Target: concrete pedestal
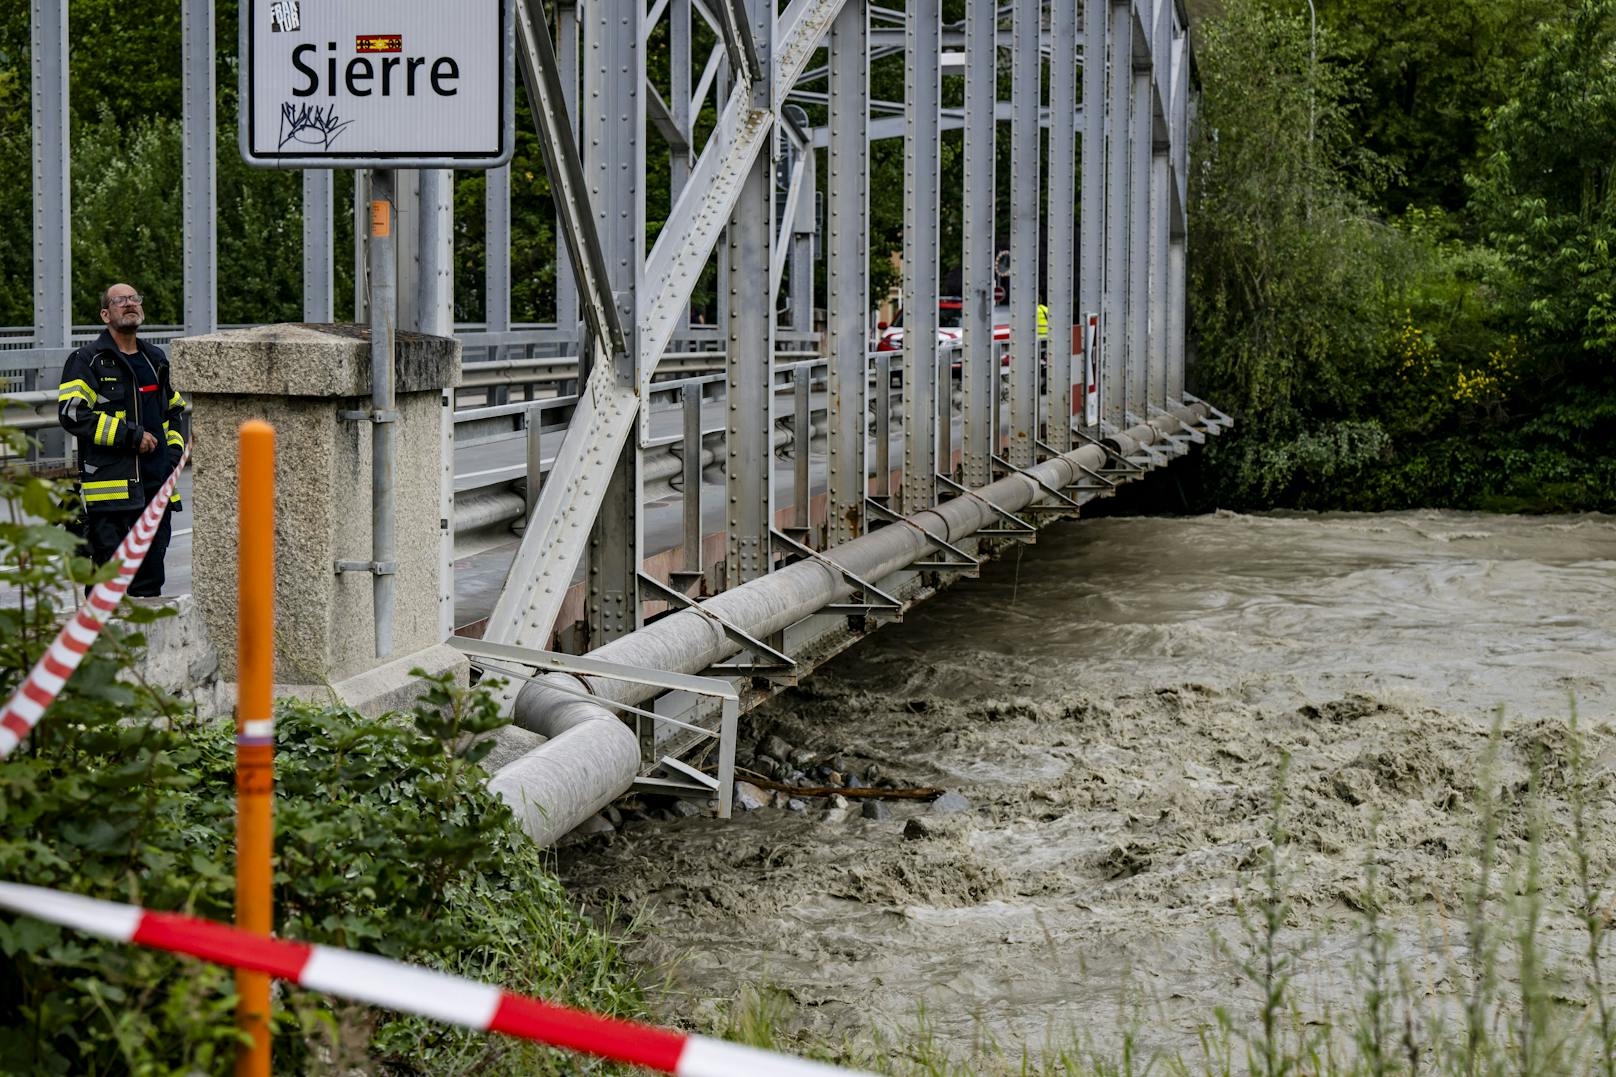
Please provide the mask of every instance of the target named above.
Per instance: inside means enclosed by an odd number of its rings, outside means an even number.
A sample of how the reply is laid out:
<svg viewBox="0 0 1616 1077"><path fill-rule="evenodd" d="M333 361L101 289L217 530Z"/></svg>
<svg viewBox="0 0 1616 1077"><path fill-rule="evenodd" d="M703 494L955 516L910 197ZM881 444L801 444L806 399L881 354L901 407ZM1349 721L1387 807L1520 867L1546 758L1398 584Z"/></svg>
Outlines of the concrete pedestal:
<svg viewBox="0 0 1616 1077"><path fill-rule="evenodd" d="M447 531L439 508L444 478L441 436L447 392L460 378L460 346L454 339L399 332L395 348L396 428L395 506L397 554L392 655L375 657L372 574L335 571L335 562L371 560L371 423L341 417L344 411L369 411L371 386L369 331L352 325L275 325L175 340L170 350L173 384L192 403L194 593L224 680L234 680L236 664L237 430L247 419L264 419L276 429L276 691L315 698L335 696L365 712L378 712L414 699L410 667L465 670L464 658L444 644L439 628L440 542Z"/></svg>

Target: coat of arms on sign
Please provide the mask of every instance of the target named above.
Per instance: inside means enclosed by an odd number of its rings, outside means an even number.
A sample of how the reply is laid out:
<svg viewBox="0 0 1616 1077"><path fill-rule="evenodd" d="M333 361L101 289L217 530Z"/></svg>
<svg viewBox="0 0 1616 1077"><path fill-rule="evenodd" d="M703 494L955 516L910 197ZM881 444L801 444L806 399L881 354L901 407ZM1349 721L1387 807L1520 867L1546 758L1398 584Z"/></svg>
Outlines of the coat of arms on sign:
<svg viewBox="0 0 1616 1077"><path fill-rule="evenodd" d="M271 30L275 32L300 30L299 0L274 0L270 5L270 16Z"/></svg>

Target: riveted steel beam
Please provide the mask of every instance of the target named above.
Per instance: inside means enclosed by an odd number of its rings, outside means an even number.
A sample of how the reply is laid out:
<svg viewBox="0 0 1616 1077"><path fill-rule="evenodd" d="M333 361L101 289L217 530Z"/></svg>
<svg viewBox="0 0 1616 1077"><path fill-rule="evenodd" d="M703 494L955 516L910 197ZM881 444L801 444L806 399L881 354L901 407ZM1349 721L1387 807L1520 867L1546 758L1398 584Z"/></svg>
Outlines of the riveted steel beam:
<svg viewBox="0 0 1616 1077"><path fill-rule="evenodd" d="M578 15L575 0L558 0L556 7L556 27L555 49L558 78L561 84L566 125L576 143L578 131L579 53ZM558 330L568 334L579 333L580 307L577 284L570 258L558 256L555 268L555 317ZM565 230L560 208L557 206L555 235L562 236ZM586 372L589 361L587 355L580 353L581 372Z"/></svg>
<svg viewBox="0 0 1616 1077"><path fill-rule="evenodd" d="M1073 327L1079 320L1074 309L1074 273L1076 230L1075 124L1052 123L1049 129L1049 156L1046 284L1048 317L1045 441L1060 454L1071 448L1071 418L1073 411ZM1050 113L1055 117L1073 115L1077 107L1077 0L1050 0L1051 48L1049 65Z"/></svg>
<svg viewBox="0 0 1616 1077"><path fill-rule="evenodd" d="M594 274L575 262L586 311L598 302L613 321L590 319L591 336L604 329L626 336L610 340L618 389L631 392L640 384L635 311L642 284L645 226L646 87L643 7L636 4L593 3L581 9L583 87L580 123L586 153L580 165L588 196L581 206L593 209L604 291L597 294ZM592 647L634 631L642 623L639 593L643 496L637 440L629 439L618 448L618 459L590 535L584 608ZM550 70L554 70L553 57L544 57ZM576 238L588 238L585 229Z"/></svg>
<svg viewBox="0 0 1616 1077"><path fill-rule="evenodd" d="M728 264L726 455L726 587L732 587L767 574L772 567L770 535L773 518L772 468L774 309L771 263L776 240L774 218L774 138L769 139L769 152L760 153L753 162L731 215L727 231ZM756 62L765 69L748 84L744 80L739 88L750 95L750 106L766 113L772 109L772 82L767 78L773 27L773 0L748 0Z"/></svg>
<svg viewBox="0 0 1616 1077"><path fill-rule="evenodd" d="M184 326L188 335L210 334L218 327L216 222L217 218L214 38L214 16L212 0L185 0L182 9L182 123L184 131L182 165Z"/></svg>
<svg viewBox="0 0 1616 1077"><path fill-rule="evenodd" d="M1143 419L1148 417L1149 315L1149 272L1151 259L1150 198L1153 145L1153 115L1151 73L1148 61L1143 66L1135 65L1128 105L1131 123L1127 214L1130 228L1127 297L1128 380L1127 413Z"/></svg>
<svg viewBox="0 0 1616 1077"><path fill-rule="evenodd" d="M672 209L647 258L645 277L649 289L640 313L642 376L649 381L727 222L752 164L773 134L774 109L755 105L751 88L738 81L723 103L717 125L699 156L684 191ZM779 17L771 53L771 101L781 101L824 37L844 0L797 0Z"/></svg>
<svg viewBox="0 0 1616 1077"><path fill-rule="evenodd" d="M1106 122L1107 177L1104 214L1106 231L1105 281L1105 302L1102 319L1103 395L1102 421L1120 428L1124 425L1128 389L1126 375L1130 362L1127 312L1129 296L1128 273L1130 252L1129 205L1131 161L1130 148L1132 72L1132 38L1133 20L1129 2L1110 4Z"/></svg>
<svg viewBox="0 0 1616 1077"><path fill-rule="evenodd" d="M302 175L302 203L303 207L302 240L303 292L302 317L305 322L321 323L334 321L334 260L333 224L334 172L324 169L304 169Z"/></svg>
<svg viewBox="0 0 1616 1077"><path fill-rule="evenodd" d="M44 348L65 348L69 344L72 319L71 288L71 223L67 5L57 0L32 0L30 26L34 275L34 341Z"/></svg>
<svg viewBox="0 0 1616 1077"><path fill-rule="evenodd" d="M938 110L940 102L939 38L940 0L912 0L906 10L905 99L908 105L904 163L903 302L905 321L903 368L904 458L902 508L908 514L933 505L936 499L936 475L940 471L938 447L938 343L937 339L939 168Z"/></svg>
<svg viewBox="0 0 1616 1077"><path fill-rule="evenodd" d="M628 347L622 322L611 294L605 259L595 225L597 216L591 207L576 142L572 133L569 107L541 0L521 0L517 6L517 54L524 85L539 131L539 140L561 219L561 235L582 294L585 319L595 339L613 356L624 356Z"/></svg>
<svg viewBox="0 0 1616 1077"><path fill-rule="evenodd" d="M829 65L826 281L828 430L827 518L828 544L837 545L863 535L866 480L869 297L868 292L868 14L865 0L848 0L832 26L829 42Z"/></svg>
<svg viewBox="0 0 1616 1077"><path fill-rule="evenodd" d="M1101 312L1105 299L1106 216L1105 211L1106 151L1105 130L1106 59L1108 36L1107 0L1083 0L1083 36L1080 245L1081 255L1080 311L1084 319ZM1098 381L1101 397L1106 391L1102 372L1087 351L1089 336L1085 325L1084 371L1091 371Z"/></svg>
<svg viewBox="0 0 1616 1077"><path fill-rule="evenodd" d="M999 372L999 347L994 338L995 162L997 71L997 0L968 0L966 7L963 136L964 167L963 214L961 387L962 391L962 457L965 485L975 488L992 482L992 459L998 450L998 425L995 405Z"/></svg>
<svg viewBox="0 0 1616 1077"><path fill-rule="evenodd" d="M1007 395L1009 418L1008 461L1021 468L1035 464L1035 443L1039 437L1040 334L1039 319L1040 130L1037 117L1042 83L1042 59L1038 46L1041 17L1041 0L1014 0L1012 28L1012 106L1010 168L1010 356Z"/></svg>

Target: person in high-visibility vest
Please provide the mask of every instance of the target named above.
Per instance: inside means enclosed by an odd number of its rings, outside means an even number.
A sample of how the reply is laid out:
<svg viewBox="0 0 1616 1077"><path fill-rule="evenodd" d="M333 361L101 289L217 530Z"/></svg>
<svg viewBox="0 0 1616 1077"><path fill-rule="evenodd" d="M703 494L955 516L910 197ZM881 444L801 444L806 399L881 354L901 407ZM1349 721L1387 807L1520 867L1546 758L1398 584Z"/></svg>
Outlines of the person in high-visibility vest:
<svg viewBox="0 0 1616 1077"><path fill-rule="evenodd" d="M120 542L177 464L186 448L180 420L186 403L170 384L168 359L162 349L136 336L145 319L142 296L129 284L118 283L103 292L100 316L106 328L96 339L71 353L64 364L58 391L58 417L61 426L77 440L80 494L84 513L85 538L97 567L112 559ZM181 506L176 495L164 515L147 555L127 594L138 597L158 597L164 582L164 559L171 532L170 516Z"/></svg>
<svg viewBox="0 0 1616 1077"><path fill-rule="evenodd" d="M1037 334L1040 339L1047 338L1049 330L1048 309L1045 304L1041 303L1037 305Z"/></svg>

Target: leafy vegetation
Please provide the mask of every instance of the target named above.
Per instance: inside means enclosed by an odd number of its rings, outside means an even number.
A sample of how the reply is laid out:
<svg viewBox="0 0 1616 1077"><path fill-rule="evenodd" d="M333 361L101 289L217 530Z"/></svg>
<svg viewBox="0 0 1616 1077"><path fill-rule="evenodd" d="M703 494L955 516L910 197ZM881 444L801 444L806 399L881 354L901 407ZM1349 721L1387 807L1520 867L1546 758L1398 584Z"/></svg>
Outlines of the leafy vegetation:
<svg viewBox="0 0 1616 1077"><path fill-rule="evenodd" d="M283 703L277 713L275 914L278 934L422 963L607 1013L639 1013L641 997L613 942L581 919L504 803L486 791L477 762L492 744L478 737L504 723L485 690L464 690L435 678L409 715L372 720L339 708ZM202 718L138 676L143 626L167 612L127 603L31 736L0 764L0 878L228 921L233 918L234 730L229 718ZM0 914L0 1072L38 1074L223 1072L235 1051L233 980L227 970L130 946L100 942L34 919ZM276 993L276 1060L280 1072L577 1073L604 1069L538 1047L353 1006L292 988ZM7 698L52 637L73 590L97 577L63 526L65 485L23 472L0 471L0 589L0 698ZM20 433L0 428L9 451L26 447Z"/></svg>
<svg viewBox="0 0 1616 1077"><path fill-rule="evenodd" d="M1610 510L1616 506L1616 372L1610 360L1616 273L1609 253L1613 215L1610 161L1616 158L1616 8L1607 0L1391 5L1372 0L1322 3L1316 40L1304 15L1257 0L1233 0L1197 28L1203 95L1193 170L1191 315L1197 392L1247 420L1240 438L1218 445L1202 462L1192 498L1202 506L1384 509L1445 506L1510 511Z"/></svg>

